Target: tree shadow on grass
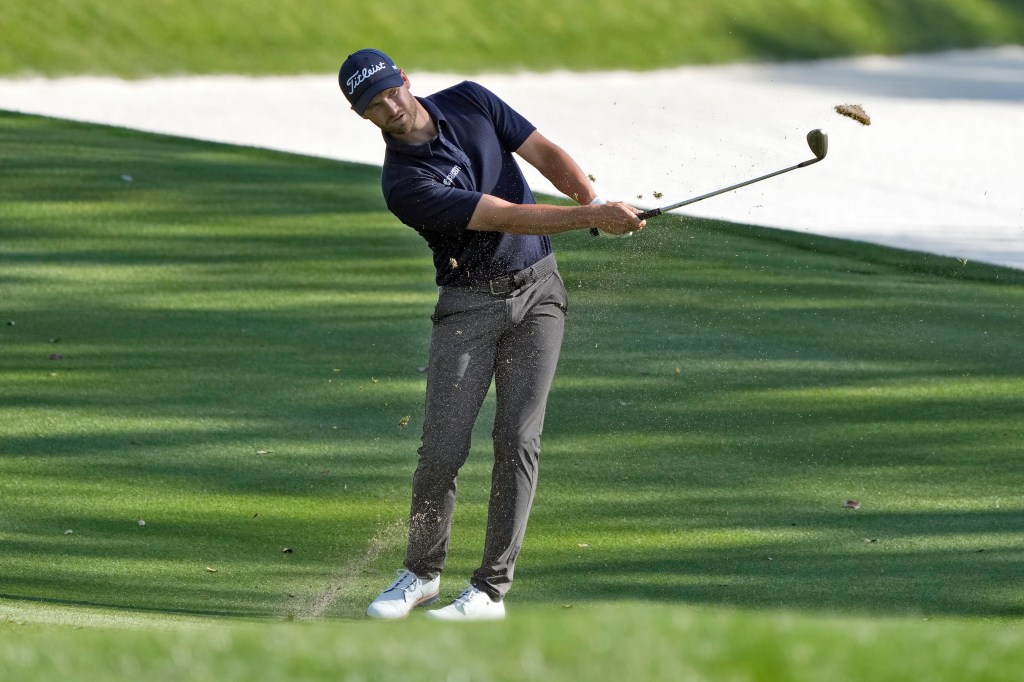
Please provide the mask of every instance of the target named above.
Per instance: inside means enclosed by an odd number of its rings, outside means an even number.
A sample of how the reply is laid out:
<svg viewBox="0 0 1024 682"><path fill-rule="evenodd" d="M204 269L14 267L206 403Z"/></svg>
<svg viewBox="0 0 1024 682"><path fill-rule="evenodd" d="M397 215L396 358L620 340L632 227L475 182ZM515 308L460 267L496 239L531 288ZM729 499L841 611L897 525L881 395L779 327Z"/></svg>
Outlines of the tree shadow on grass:
<svg viewBox="0 0 1024 682"><path fill-rule="evenodd" d="M684 542L665 534L664 542L677 548L647 546L629 551L595 542L586 548L529 557L523 571L524 599L545 603L632 600L685 604L724 605L747 608L776 608L881 615L964 616L1021 618L1024 614L1024 601L1020 589L1024 551L1019 532L1024 515L1021 511L963 512L872 512L852 520L848 514L766 513L747 514L733 510L728 519L739 529L772 537L761 542L737 542L725 547L700 548L700 533L715 534L713 522Z"/></svg>
<svg viewBox="0 0 1024 682"><path fill-rule="evenodd" d="M0 123L19 172L0 191L14 209L5 215L2 292L11 324L1 327L4 425L0 455L4 598L189 613L272 616L286 611L290 592L320 589L339 566L367 554L379 525L404 518L418 435L433 289L429 257L418 237L383 214L375 169L5 115ZM972 282L947 275L947 262L769 231L706 222L685 234L666 230L636 244L567 237L558 246L572 301L565 349L549 408L541 489L515 593L523 601L642 599L703 604L1019 617L1022 427L1021 287L1000 268L972 268ZM488 466L475 464L465 475L471 512L479 516ZM852 514L839 508L849 494L863 498L864 510ZM488 423L479 424L477 449L486 455ZM396 546L378 559L390 567L402 554ZM143 533L133 516L155 514Z"/></svg>

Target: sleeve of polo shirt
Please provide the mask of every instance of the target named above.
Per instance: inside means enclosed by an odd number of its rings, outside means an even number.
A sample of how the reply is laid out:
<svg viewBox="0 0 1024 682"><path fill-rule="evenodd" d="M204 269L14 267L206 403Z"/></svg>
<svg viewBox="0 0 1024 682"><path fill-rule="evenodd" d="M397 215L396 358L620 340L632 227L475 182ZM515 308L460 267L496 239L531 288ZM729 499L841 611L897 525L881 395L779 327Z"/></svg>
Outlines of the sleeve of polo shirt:
<svg viewBox="0 0 1024 682"><path fill-rule="evenodd" d="M471 81L467 81L461 84L466 95L476 101L478 105L488 112L494 124L495 130L502 143L509 152L515 152L536 129L527 119L492 92L480 84Z"/></svg>

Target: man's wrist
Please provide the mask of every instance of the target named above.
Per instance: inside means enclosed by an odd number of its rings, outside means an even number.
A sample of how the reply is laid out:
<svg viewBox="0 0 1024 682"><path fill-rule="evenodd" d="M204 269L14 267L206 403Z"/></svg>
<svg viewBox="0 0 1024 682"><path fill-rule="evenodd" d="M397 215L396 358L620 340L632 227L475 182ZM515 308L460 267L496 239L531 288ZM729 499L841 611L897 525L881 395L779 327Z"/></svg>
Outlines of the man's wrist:
<svg viewBox="0 0 1024 682"><path fill-rule="evenodd" d="M591 227L588 232L593 236L626 237L630 236L634 233L630 232L620 234L615 234L601 230L595 227ZM602 205L608 202L599 196L596 196L590 203L589 205L594 206Z"/></svg>
<svg viewBox="0 0 1024 682"><path fill-rule="evenodd" d="M593 200L588 204L593 206L606 204L608 202L599 196L595 196ZM598 228L594 227L590 227L589 231L592 236L598 236L602 233Z"/></svg>

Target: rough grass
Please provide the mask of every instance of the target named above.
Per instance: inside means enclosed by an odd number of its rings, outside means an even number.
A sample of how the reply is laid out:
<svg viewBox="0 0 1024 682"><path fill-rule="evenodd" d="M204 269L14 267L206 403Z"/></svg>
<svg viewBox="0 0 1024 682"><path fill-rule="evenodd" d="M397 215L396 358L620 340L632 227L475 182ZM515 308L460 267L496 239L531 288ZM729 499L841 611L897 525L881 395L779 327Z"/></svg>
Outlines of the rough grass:
<svg viewBox="0 0 1024 682"><path fill-rule="evenodd" d="M391 630L357 620L400 561L421 407L429 318L434 293L427 247L385 212L373 168L8 114L0 116L0 546L0 667L43 680L79 664L122 680L149 669L154 679L306 678L389 679L399 667L430 680L448 673L470 679L621 677L636 669L647 679L810 679L831 665L830 679L853 679L860 669L887 680L911 669L930 679L1010 679L1020 671L1018 625L1024 612L1024 355L1024 273L1007 269L774 230L664 216L632 240L595 240L584 234L559 237L556 247L572 299L566 347L549 408L539 496L509 605L511 621L494 629L434 630L418 617ZM464 475L444 596L457 594L480 555L488 478L488 404ZM409 636L433 652L414 667L395 647Z"/></svg>
<svg viewBox="0 0 1024 682"><path fill-rule="evenodd" d="M575 0L553 3L542 0L522 0L515 4L461 0L430 4L401 0L379 5L343 0L280 3L267 0L126 0L115 4L98 0L54 0L45 3L11 0L0 4L0 74L106 74L134 77L156 74L203 73L277 74L332 72L349 51L378 45L407 68L474 73L483 71L641 69L747 60L807 59L869 53L892 54L1024 42L1024 6L1017 0L772 0L737 0L715 4L700 0Z"/></svg>

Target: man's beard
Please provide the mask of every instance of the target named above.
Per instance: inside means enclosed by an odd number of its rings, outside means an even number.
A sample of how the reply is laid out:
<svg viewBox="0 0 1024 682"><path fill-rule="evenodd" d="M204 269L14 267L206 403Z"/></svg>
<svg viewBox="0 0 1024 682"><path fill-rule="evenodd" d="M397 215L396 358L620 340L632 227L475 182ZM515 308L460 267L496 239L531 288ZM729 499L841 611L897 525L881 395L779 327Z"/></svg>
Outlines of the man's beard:
<svg viewBox="0 0 1024 682"><path fill-rule="evenodd" d="M411 110L405 111L405 115L401 120L387 126L384 130L391 135L407 135L415 129L418 116L418 111L416 107L412 107Z"/></svg>

